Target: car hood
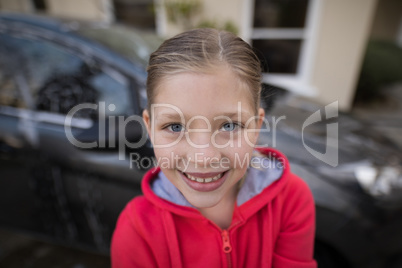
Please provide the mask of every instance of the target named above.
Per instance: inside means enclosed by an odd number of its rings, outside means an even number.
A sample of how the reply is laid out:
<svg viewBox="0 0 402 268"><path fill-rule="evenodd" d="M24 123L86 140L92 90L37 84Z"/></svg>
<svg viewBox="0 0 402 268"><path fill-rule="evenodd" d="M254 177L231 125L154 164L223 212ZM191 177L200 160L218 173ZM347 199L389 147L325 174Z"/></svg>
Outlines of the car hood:
<svg viewBox="0 0 402 268"><path fill-rule="evenodd" d="M288 100L277 103L272 110L267 112L266 122L268 126L263 126L260 135L259 144L274 147L285 153L291 163L298 164L319 177L348 190L354 189L358 191L363 191L388 206L392 204L402 204L402 148L377 130L367 122L358 120L349 114L339 112L337 117L326 120L322 120L309 125L304 125L308 118L317 111L321 111L321 118L325 118L324 107L308 101L302 101L295 104ZM323 160L323 156L331 149L337 149L337 162L328 163ZM333 124L333 128L329 128L329 124ZM337 143L330 139L336 138Z"/></svg>

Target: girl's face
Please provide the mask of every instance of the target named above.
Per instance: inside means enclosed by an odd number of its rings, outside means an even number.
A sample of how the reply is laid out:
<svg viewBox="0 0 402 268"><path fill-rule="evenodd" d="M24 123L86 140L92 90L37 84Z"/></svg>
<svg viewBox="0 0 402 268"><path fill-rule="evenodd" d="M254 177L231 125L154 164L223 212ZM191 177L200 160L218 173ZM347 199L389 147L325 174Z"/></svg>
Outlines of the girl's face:
<svg viewBox="0 0 402 268"><path fill-rule="evenodd" d="M198 208L208 208L216 205L236 190L238 181L245 175L264 115L264 111L260 108L256 116L250 91L227 66L221 66L206 74L198 74L191 72L177 74L162 80L157 89L151 111L144 111L143 116L152 142L154 146L155 155L162 171L192 205Z"/></svg>

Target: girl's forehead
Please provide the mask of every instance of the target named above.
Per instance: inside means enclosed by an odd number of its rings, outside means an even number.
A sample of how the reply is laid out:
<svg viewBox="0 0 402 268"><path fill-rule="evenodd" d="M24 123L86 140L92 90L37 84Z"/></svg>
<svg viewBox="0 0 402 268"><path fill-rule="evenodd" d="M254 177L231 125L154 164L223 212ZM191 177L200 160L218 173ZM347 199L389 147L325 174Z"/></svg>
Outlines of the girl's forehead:
<svg viewBox="0 0 402 268"><path fill-rule="evenodd" d="M242 102L239 102L238 105L230 107L211 107L207 109L197 107L193 108L189 106L176 105L168 103L161 103L151 107L152 110L151 113L157 121L170 121L194 123L199 122L204 122L211 123L215 122L218 123L222 121L232 120L241 121L246 121L250 119L255 117L254 111L252 111L249 107L245 106Z"/></svg>
<svg viewBox="0 0 402 268"><path fill-rule="evenodd" d="M185 108L165 103L166 104L157 104L151 107L153 110L153 114L160 118L174 120L197 120L208 120L219 121L228 119L237 119L241 118L246 119L256 116L248 109L243 107L240 101L237 108L221 110L212 108L208 110L199 111L197 110L193 110L189 111Z"/></svg>
<svg viewBox="0 0 402 268"><path fill-rule="evenodd" d="M159 84L155 93L154 104L160 104L164 103L173 105L187 112L213 112L221 114L233 113L238 111L240 106L240 110L250 110L251 114L256 109L251 91L247 85L229 68L215 68L213 72L202 73L190 72L184 72L168 76L162 79Z"/></svg>

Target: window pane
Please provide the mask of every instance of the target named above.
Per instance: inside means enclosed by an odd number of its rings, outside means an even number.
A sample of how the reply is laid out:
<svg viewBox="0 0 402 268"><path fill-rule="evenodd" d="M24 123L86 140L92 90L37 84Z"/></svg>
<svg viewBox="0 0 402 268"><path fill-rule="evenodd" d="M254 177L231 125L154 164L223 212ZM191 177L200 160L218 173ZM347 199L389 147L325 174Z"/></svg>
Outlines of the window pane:
<svg viewBox="0 0 402 268"><path fill-rule="evenodd" d="M131 99L129 93L129 81L123 76L119 73L112 70L107 69L103 69L102 72L99 72L95 75L88 81L91 86L95 88L98 93L98 101L105 102L106 108L105 112L107 116L112 115L130 115L131 113L130 107ZM113 105L114 109L110 110L108 105Z"/></svg>
<svg viewBox="0 0 402 268"><path fill-rule="evenodd" d="M130 25L134 26L137 28L155 30L155 14L154 9L153 0L114 0L114 4L115 14L117 21Z"/></svg>
<svg viewBox="0 0 402 268"><path fill-rule="evenodd" d="M304 28L308 3L308 0L255 0L254 19L254 27L269 28Z"/></svg>
<svg viewBox="0 0 402 268"><path fill-rule="evenodd" d="M33 0L33 4L37 12L38 11L45 11L47 10L47 6L45 0Z"/></svg>
<svg viewBox="0 0 402 268"><path fill-rule="evenodd" d="M9 36L4 34L0 34L0 105L15 107L20 108L28 108L27 101L29 102L31 100L28 96L28 100L26 99L27 95L22 93L27 93L27 83L22 74L25 70L26 66L24 63L24 53L15 48L15 43L9 41ZM23 92L20 87L22 86L25 91Z"/></svg>
<svg viewBox="0 0 402 268"><path fill-rule="evenodd" d="M27 39L9 35L3 34L0 37L0 43L3 50L8 52L2 60L8 63L6 70L7 74L13 77L20 76L18 75L24 76L28 83L32 95L35 95L40 88L42 86L53 77L62 74L72 73L80 71L80 66L84 63L76 56L72 55L64 50L48 43L35 40Z"/></svg>
<svg viewBox="0 0 402 268"><path fill-rule="evenodd" d="M14 79L13 81L12 77L1 71L4 70L2 66L3 65L0 61L0 106L7 106L19 108L27 108L25 103L21 95L18 90ZM1 51L0 50L0 60L2 56Z"/></svg>
<svg viewBox="0 0 402 268"><path fill-rule="evenodd" d="M113 111L106 109L107 114L117 114L126 115L131 113L131 101L130 86L127 78L114 70L106 68L95 62L95 58L89 63L71 49L67 50L61 45L57 45L43 40L36 40L18 36L0 35L0 50L1 54L0 63L0 88L3 89L0 96L2 105L22 106L20 99L22 99L27 103L31 103L30 107L45 111L61 114L66 114L74 107L79 104L86 103L98 104L102 101L106 102L106 105L115 104ZM83 109L75 114L76 117L96 119L98 114L94 109Z"/></svg>
<svg viewBox="0 0 402 268"><path fill-rule="evenodd" d="M253 45L264 66L264 71L270 73L280 73L293 74L297 72L297 68L299 56L300 49L302 41L300 40L253 40Z"/></svg>

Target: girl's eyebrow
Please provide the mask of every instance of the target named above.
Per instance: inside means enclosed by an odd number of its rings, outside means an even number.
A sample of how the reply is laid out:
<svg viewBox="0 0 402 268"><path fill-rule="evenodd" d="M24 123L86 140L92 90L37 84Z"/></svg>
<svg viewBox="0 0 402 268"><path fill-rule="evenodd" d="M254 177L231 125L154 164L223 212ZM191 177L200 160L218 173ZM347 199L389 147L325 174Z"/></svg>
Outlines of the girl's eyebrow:
<svg viewBox="0 0 402 268"><path fill-rule="evenodd" d="M165 117L169 119L178 120L176 119L180 119L184 118L179 115L180 114L174 113L162 113L158 115L157 118L160 117Z"/></svg>
<svg viewBox="0 0 402 268"><path fill-rule="evenodd" d="M242 118L247 118L247 119L254 116L255 115L246 111L242 111L240 112L226 112L218 115L214 117L214 120L216 120L228 118L232 119L235 118L237 119ZM178 120L180 121L186 117L185 115L180 116L180 114L176 113L162 113L158 115L156 119L160 118L164 118L174 120Z"/></svg>
<svg viewBox="0 0 402 268"><path fill-rule="evenodd" d="M226 117L231 118L249 118L255 115L246 111L242 111L240 112L230 112L224 113L221 115L215 117L214 119L218 119Z"/></svg>

